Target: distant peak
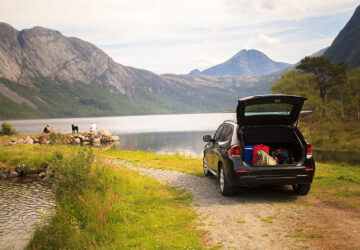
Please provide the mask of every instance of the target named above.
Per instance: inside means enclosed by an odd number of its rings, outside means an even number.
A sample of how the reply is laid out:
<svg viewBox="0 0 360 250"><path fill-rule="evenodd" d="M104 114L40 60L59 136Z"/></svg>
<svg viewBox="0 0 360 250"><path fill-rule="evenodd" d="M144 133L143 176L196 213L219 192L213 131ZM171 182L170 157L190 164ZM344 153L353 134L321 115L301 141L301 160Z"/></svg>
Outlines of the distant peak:
<svg viewBox="0 0 360 250"><path fill-rule="evenodd" d="M198 75L202 73L197 69L195 69L193 70L188 74L193 76Z"/></svg>
<svg viewBox="0 0 360 250"><path fill-rule="evenodd" d="M254 56L255 55L263 56L268 58L265 54L260 51L255 49L251 49L247 50L248 49L242 49L241 51L234 55L231 59L242 57Z"/></svg>
<svg viewBox="0 0 360 250"><path fill-rule="evenodd" d="M59 31L47 28L40 26L35 26L33 27L28 29L24 29L24 31L38 32L43 33L53 33L62 34Z"/></svg>
<svg viewBox="0 0 360 250"><path fill-rule="evenodd" d="M9 24L4 22L0 22L0 28L2 26L3 27L7 27L5 28L16 30Z"/></svg>

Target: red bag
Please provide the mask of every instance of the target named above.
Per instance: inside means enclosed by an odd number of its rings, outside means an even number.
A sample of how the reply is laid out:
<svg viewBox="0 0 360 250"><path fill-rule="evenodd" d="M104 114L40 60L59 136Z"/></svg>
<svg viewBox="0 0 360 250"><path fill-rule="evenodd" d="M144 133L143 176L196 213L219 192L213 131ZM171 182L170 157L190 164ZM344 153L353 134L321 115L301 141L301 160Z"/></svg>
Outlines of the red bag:
<svg viewBox="0 0 360 250"><path fill-rule="evenodd" d="M261 145L254 145L253 153L252 164L255 165L257 163L258 159L257 153L259 150L263 150L264 151L268 154L269 154L269 146L264 145L260 144Z"/></svg>

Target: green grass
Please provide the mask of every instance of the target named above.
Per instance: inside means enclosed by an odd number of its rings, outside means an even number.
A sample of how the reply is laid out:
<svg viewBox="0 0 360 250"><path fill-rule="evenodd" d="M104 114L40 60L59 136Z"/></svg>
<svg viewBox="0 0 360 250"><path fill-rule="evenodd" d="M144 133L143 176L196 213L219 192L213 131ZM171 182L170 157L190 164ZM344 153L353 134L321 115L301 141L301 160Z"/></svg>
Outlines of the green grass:
<svg viewBox="0 0 360 250"><path fill-rule="evenodd" d="M30 170L35 170L43 167L50 162L53 152L59 150L65 153L69 153L76 147L61 145L41 145L35 144L33 145L24 145L6 146L0 145L0 162L4 164L10 168L15 167L21 164L26 164Z"/></svg>
<svg viewBox="0 0 360 250"><path fill-rule="evenodd" d="M130 162L136 166L142 166L151 168L155 168L175 170L181 172L198 176L203 176L202 162L202 158L198 157L185 156L180 154L170 155L159 155L152 152L132 151L106 150L108 151L98 150L94 153L99 157L114 159L121 159Z"/></svg>
<svg viewBox="0 0 360 250"><path fill-rule="evenodd" d="M324 163L317 163L315 177L312 186L312 192L320 198L326 200L330 200L339 204L345 205L347 206L356 207L360 205L360 166L353 166L343 163L336 164Z"/></svg>
<svg viewBox="0 0 360 250"><path fill-rule="evenodd" d="M37 229L27 248L32 249L124 249L132 248L143 249L177 249L181 248L192 249L202 249L200 240L201 233L195 229L195 213L189 206L191 199L189 194L159 183L152 179L138 174L125 168L118 168L100 163L95 164L91 163L92 156L91 152L80 151L65 157L58 153L52 160L55 164L58 178L54 183L57 202L55 213L43 226Z"/></svg>
<svg viewBox="0 0 360 250"><path fill-rule="evenodd" d="M308 241L308 239L321 238L325 237L322 234L318 233L310 233L304 232L300 230L294 234L288 234L284 236L288 238L293 238L297 240L295 241Z"/></svg>
<svg viewBox="0 0 360 250"><path fill-rule="evenodd" d="M261 221L269 223L273 223L273 221L275 218L275 216L268 216L270 217L262 218L261 217Z"/></svg>
<svg viewBox="0 0 360 250"><path fill-rule="evenodd" d="M360 189L360 166L353 166L343 163L336 164L322 163L316 163L316 170L315 179L313 185L314 186L331 189L342 190L345 188Z"/></svg>
<svg viewBox="0 0 360 250"><path fill-rule="evenodd" d="M93 150L97 158L121 159L129 162L136 166L174 170L198 176L203 176L202 163L202 159L199 157L184 156L179 154L171 155L158 155L152 152L132 151L109 150L97 149ZM0 145L0 161L10 167L14 167L25 162L31 168L35 168L40 166L43 160L48 161L54 151L59 150L67 154L77 148L77 146L65 145L44 145L35 144L31 145L24 145L4 146ZM0 142L3 137L0 137Z"/></svg>

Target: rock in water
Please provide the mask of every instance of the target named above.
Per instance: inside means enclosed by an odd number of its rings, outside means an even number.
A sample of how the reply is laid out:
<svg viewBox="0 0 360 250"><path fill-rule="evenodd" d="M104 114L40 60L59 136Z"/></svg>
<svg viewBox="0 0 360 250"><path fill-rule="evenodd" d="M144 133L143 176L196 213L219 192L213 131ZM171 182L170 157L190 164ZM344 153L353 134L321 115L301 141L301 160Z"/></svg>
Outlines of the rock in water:
<svg viewBox="0 0 360 250"><path fill-rule="evenodd" d="M111 133L107 130L102 130L98 132L98 136L101 137L111 138Z"/></svg>
<svg viewBox="0 0 360 250"><path fill-rule="evenodd" d="M111 136L111 140L114 141L119 141L119 136Z"/></svg>
<svg viewBox="0 0 360 250"><path fill-rule="evenodd" d="M14 178L19 176L19 173L15 172L17 171L11 170L9 176L10 178Z"/></svg>

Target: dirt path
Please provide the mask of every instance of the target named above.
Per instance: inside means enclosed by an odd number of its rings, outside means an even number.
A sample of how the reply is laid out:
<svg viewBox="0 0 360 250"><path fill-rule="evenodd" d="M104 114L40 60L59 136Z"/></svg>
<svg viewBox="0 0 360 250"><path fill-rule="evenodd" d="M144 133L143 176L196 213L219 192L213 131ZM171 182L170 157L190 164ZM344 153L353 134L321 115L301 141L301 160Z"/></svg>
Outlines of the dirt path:
<svg viewBox="0 0 360 250"><path fill-rule="evenodd" d="M202 239L205 246L209 246L218 245L222 248L249 249L290 249L305 248L309 247L308 242L303 240L299 240L295 235L294 226L301 221L304 208L295 202L297 198L291 190L283 188L265 187L254 189L246 189L240 190L238 194L233 197L223 197L219 192L219 188L215 178L203 178L182 173L177 171L135 167L128 163L119 160L113 162L137 171L141 174L155 178L161 182L184 189L192 193L194 197L193 207L198 214L202 224L201 229L206 229L209 233ZM312 245L310 248L315 249Z"/></svg>

